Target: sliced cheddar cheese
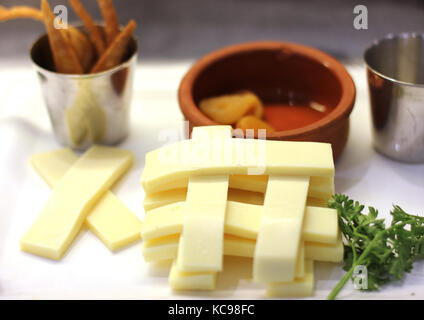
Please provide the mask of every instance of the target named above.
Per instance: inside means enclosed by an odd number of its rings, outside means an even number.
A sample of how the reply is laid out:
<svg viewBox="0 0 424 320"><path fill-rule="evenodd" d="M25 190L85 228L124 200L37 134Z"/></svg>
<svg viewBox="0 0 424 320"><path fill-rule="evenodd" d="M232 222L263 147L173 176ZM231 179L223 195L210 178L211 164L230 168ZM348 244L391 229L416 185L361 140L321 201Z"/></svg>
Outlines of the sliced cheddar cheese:
<svg viewBox="0 0 424 320"><path fill-rule="evenodd" d="M341 236L340 236L335 244L330 244L311 242L305 242L305 256L311 259L316 261L339 262L343 261L344 249L343 242Z"/></svg>
<svg viewBox="0 0 424 320"><path fill-rule="evenodd" d="M266 175L294 175L327 177L331 179L334 175L334 167L331 144L308 142L276 141L266 140L229 138L215 147L206 144L202 145L196 140L186 140L151 151L146 156L146 165L142 175L141 182L147 195L176 188L174 181L183 181L188 177L194 175L248 175L252 173ZM211 156L222 160L214 163L209 161Z"/></svg>
<svg viewBox="0 0 424 320"><path fill-rule="evenodd" d="M179 254L177 261L177 265L180 271L195 272L217 272L222 270L223 254L223 245L225 214L226 209L228 186L228 176L195 176L190 178L187 196L187 200L184 207L184 218L181 245L183 249Z"/></svg>
<svg viewBox="0 0 424 320"><path fill-rule="evenodd" d="M294 280L296 271L296 264L302 230L303 218L305 210L309 181L309 177L305 176L270 176L266 192L261 219L261 223L258 234L254 257L253 270L253 277L254 281L262 283L279 282L289 282Z"/></svg>
<svg viewBox="0 0 424 320"><path fill-rule="evenodd" d="M92 209L86 218L85 222L91 231L111 250L117 250L131 243L140 239L141 222L111 191L107 191ZM69 148L66 148L57 150L33 155L30 160L33 166L39 174L52 189L61 179L72 165L78 160L78 156Z"/></svg>
<svg viewBox="0 0 424 320"><path fill-rule="evenodd" d="M178 234L146 241L143 241L142 249L144 260L150 262L164 260L175 259L177 256L180 235ZM311 242L304 242L304 255L305 259L309 259L317 261L336 262L342 261L343 257L343 244L340 239L335 245L327 245ZM224 236L224 255L253 258L256 242L255 240L243 238L226 234Z"/></svg>
<svg viewBox="0 0 424 320"><path fill-rule="evenodd" d="M214 290L216 286L216 273L212 272L188 272L180 271L177 267L176 263L174 262L171 268L169 276L169 281L170 287L174 290Z"/></svg>
<svg viewBox="0 0 424 320"><path fill-rule="evenodd" d="M110 147L93 146L82 156L76 161L55 186L46 204L34 223L21 239L21 250L51 259L59 260L63 255L80 229L88 214L95 204L112 185L121 176L128 170L134 160L131 152Z"/></svg>
<svg viewBox="0 0 424 320"><path fill-rule="evenodd" d="M142 236L144 240L148 240L174 234L181 233L183 227L185 202L177 202L162 207L147 211L144 223L141 230ZM227 201L226 211L224 225L224 232L227 234L250 239L256 239L260 225L262 210L262 206L231 201ZM302 236L305 241L332 244L336 243L338 238L337 213L336 209L313 207L307 206L302 230Z"/></svg>
<svg viewBox="0 0 424 320"><path fill-rule="evenodd" d="M228 196L230 200L255 204L263 204L266 187L268 180L268 176L258 175L231 175L229 178L229 192ZM168 186L168 190L151 194L146 194L144 200L143 204L146 211L171 203L185 200L187 191L188 177L175 182L171 182ZM315 206L327 206L327 201L334 192L334 186L333 177L311 177L310 186L308 192L308 202ZM171 184L173 188L169 188Z"/></svg>
<svg viewBox="0 0 424 320"><path fill-rule="evenodd" d="M307 259L305 262L305 272L303 277L295 278L293 282L289 282L271 283L267 284L267 295L270 297L302 297L313 296L314 282L313 260Z"/></svg>

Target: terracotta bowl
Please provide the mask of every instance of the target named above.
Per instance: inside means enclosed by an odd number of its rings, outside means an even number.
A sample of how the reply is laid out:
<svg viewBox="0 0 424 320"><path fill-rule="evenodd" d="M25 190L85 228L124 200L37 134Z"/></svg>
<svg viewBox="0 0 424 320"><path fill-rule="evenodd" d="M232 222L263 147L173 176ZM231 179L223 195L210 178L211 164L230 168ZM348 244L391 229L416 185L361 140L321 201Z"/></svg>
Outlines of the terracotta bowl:
<svg viewBox="0 0 424 320"><path fill-rule="evenodd" d="M219 124L209 118L198 109L197 104L204 98L236 92L242 90L250 90L258 95L265 104L278 103L291 92L301 93L310 99L333 109L330 113L312 124L296 129L284 131L279 131L267 134L267 139L276 140L310 141L331 143L335 159L339 157L347 142L349 127L349 117L355 101L355 87L352 79L342 64L332 57L316 49L294 43L276 42L253 42L227 47L211 53L198 60L190 69L181 81L178 93L179 104L185 119L189 121L190 132L194 126L215 125Z"/></svg>

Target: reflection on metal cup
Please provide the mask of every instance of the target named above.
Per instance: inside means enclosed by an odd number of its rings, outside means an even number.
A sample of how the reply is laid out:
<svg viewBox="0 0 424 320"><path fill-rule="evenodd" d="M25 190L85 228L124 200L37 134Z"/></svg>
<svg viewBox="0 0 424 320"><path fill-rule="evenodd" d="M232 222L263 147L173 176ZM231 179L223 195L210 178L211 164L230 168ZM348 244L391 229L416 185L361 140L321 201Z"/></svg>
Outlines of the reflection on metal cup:
<svg viewBox="0 0 424 320"><path fill-rule="evenodd" d="M364 53L364 58L367 65L367 73L373 128L373 144L377 151L395 160L414 163L424 162L424 35L412 33L404 33L396 35L391 34L380 40L373 43Z"/></svg>
<svg viewBox="0 0 424 320"><path fill-rule="evenodd" d="M133 80L137 56L137 44L135 39L131 40L126 58L123 63L109 70L100 73L76 75L72 74L62 74L53 71L51 54L47 36L43 35L35 42L30 52L32 61L40 81L42 91L56 138L64 145L80 150L84 150L93 144L99 144L114 145L126 138L129 132L129 119L133 85Z"/></svg>

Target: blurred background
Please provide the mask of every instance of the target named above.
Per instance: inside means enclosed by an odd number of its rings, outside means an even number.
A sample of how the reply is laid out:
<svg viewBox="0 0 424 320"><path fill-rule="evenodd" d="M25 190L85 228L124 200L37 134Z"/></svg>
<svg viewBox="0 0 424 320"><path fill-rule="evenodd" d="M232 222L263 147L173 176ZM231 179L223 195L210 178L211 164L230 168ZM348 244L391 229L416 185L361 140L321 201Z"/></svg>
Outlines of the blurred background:
<svg viewBox="0 0 424 320"><path fill-rule="evenodd" d="M348 60L361 57L364 49L371 41L391 32L412 31L424 31L424 0L374 0L370 1L338 0L207 0L114 0L122 25L132 18L137 21L138 27L136 32L140 42L140 49L139 59L190 59L197 58L217 48L236 43L255 40L276 40L297 42L321 49L342 60ZM0 24L0 59L23 59L29 64L28 51L33 41L45 30L39 22L28 20L17 20ZM368 30L357 30L353 28L353 7L364 3L368 9ZM0 5L6 6L19 5L30 5L39 7L40 0L0 0ZM84 5L94 18L99 19L100 15L96 0L83 0ZM67 0L50 0L50 5L67 4ZM69 7L70 22L77 20L74 14Z"/></svg>

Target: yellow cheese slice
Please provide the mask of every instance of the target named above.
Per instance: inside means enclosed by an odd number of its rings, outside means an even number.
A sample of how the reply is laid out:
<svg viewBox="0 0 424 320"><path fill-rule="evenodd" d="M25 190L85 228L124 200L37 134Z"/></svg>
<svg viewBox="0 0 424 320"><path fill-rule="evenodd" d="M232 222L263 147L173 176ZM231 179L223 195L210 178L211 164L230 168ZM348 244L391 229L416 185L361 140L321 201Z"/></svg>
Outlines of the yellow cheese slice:
<svg viewBox="0 0 424 320"><path fill-rule="evenodd" d="M179 202L157 208L146 212L145 220L141 228L141 235L144 241L148 241L154 239L159 238L170 235L178 234L178 235L182 232L183 228L184 218L184 210L185 202Z"/></svg>
<svg viewBox="0 0 424 320"><path fill-rule="evenodd" d="M222 270L223 254L223 245L225 214L226 209L228 186L228 176L194 176L190 178L187 194L187 200L184 206L184 219L181 243L182 250L178 254L177 265L180 271L195 272L216 272Z"/></svg>
<svg viewBox="0 0 424 320"><path fill-rule="evenodd" d="M313 260L307 259L305 262L305 273L303 277L297 278L292 282L271 283L267 284L267 295L270 297L301 297L312 296L314 287L314 281Z"/></svg>
<svg viewBox="0 0 424 320"><path fill-rule="evenodd" d="M86 218L85 222L89 228L110 250L114 251L122 248L140 239L142 222L111 192L107 192L94 207Z"/></svg>
<svg viewBox="0 0 424 320"><path fill-rule="evenodd" d="M153 194L145 195L143 205L146 212L153 209L173 203L187 200L186 199L187 188L179 188ZM264 194L262 193L237 189L231 189L231 187L228 191L228 200L233 201L251 204L259 205L263 205L264 199ZM327 208L327 198L325 199L320 198L320 199L307 196L307 206L322 207Z"/></svg>
<svg viewBox="0 0 424 320"><path fill-rule="evenodd" d="M129 169L133 161L133 156L131 152L124 150L109 147L93 146L82 156L75 163L55 186L49 199L34 223L21 240L21 249L30 253L57 260L61 258L75 237L89 212L96 203L115 181Z"/></svg>
<svg viewBox="0 0 424 320"><path fill-rule="evenodd" d="M231 175L230 178L230 188L261 193L265 193L268 181L268 176L264 175Z"/></svg>
<svg viewBox="0 0 424 320"><path fill-rule="evenodd" d="M335 193L334 180L334 175L332 176L328 176L324 177L320 176L311 176L310 179L310 188L308 192L308 196L314 198L323 199L327 200Z"/></svg>
<svg viewBox="0 0 424 320"><path fill-rule="evenodd" d="M323 143L306 142L277 141L250 139L228 139L214 148L204 144L204 150L200 149L203 145L197 141L186 140L151 151L146 156L146 164L141 179L142 184L146 194L150 194L175 188L171 181L182 181L186 178L193 175L221 175L225 174L234 175L248 175L254 169L259 173L261 168L263 175L295 175L329 177L334 177L334 168L331 145ZM210 157L217 158L223 161L213 163L209 161Z"/></svg>
<svg viewBox="0 0 424 320"><path fill-rule="evenodd" d="M179 188L157 193L150 195L145 195L143 205L146 212L153 209L170 204L177 202L186 201L187 188ZM228 191L228 200L232 201L258 205L263 205L264 201L264 194L256 192L248 191L237 189L231 189L231 187ZM328 199L308 197L307 200L307 205L310 206L327 208L327 203Z"/></svg>
<svg viewBox="0 0 424 320"><path fill-rule="evenodd" d="M141 238L140 232L142 223L112 192L107 191L90 212L85 221L90 230L111 250L117 250ZM78 159L77 155L69 148L66 148L57 150L33 155L30 161L35 169L51 188L57 184L67 171Z"/></svg>
<svg viewBox="0 0 424 320"><path fill-rule="evenodd" d="M180 234L175 235L171 235L147 241L143 241L142 248L143 257L146 262L150 262L173 259L177 258L177 254L180 246ZM247 257L251 258L253 257L256 241L226 234L224 237L224 255L232 256Z"/></svg>
<svg viewBox="0 0 424 320"><path fill-rule="evenodd" d="M179 188L153 194L146 194L144 200L143 205L146 212L153 209L170 204L177 202L186 201L187 188ZM262 193L247 191L236 189L231 189L231 187L228 191L228 200L246 203L261 205L263 204L264 196Z"/></svg>
<svg viewBox="0 0 424 320"><path fill-rule="evenodd" d="M216 286L216 272L186 272L180 271L174 261L170 271L169 277L169 281L170 287L174 290L214 290Z"/></svg>
<svg viewBox="0 0 424 320"><path fill-rule="evenodd" d="M327 202L328 204L328 198L324 199L320 198L321 199L317 198L309 197L307 199L307 204L308 206L321 207L326 208L328 207Z"/></svg>
<svg viewBox="0 0 424 320"><path fill-rule="evenodd" d="M154 209L146 212L145 220L141 229L142 236L145 241L182 232L184 217L184 208L185 202L182 201ZM231 201L227 201L226 211L224 225L224 233L231 235L256 240L260 225L260 221L262 212L262 206ZM304 222L302 229L302 237L305 241L334 244L337 240L339 235L337 225L337 213L336 209L313 207L306 206Z"/></svg>
<svg viewBox="0 0 424 320"><path fill-rule="evenodd" d="M264 194L268 180L268 176L258 175L234 175L229 177L229 200L255 204L263 204L264 198ZM145 211L153 209L171 203L185 200L187 191L188 177L177 182L172 182L166 187L169 187L172 183L173 187L165 191L150 194L146 194L143 203ZM333 177L311 177L310 186L308 192L308 202L315 206L322 206L327 207L327 201L334 192L334 186ZM321 190L326 189L326 191Z"/></svg>
<svg viewBox="0 0 424 320"><path fill-rule="evenodd" d="M305 242L305 256L311 259L316 261L339 262L343 261L344 249L343 242L341 236L340 236L335 244L328 244L312 242Z"/></svg>
<svg viewBox="0 0 424 320"><path fill-rule="evenodd" d="M337 210L333 209L316 207L306 207L305 215L303 225L303 231L302 236L308 241L322 243L334 244L337 242L338 230L338 221Z"/></svg>
<svg viewBox="0 0 424 320"><path fill-rule="evenodd" d="M150 262L164 260L174 259L177 257L180 235L176 234L147 241L143 241L142 250L145 261ZM304 258L318 261L339 262L343 260L343 246L341 239L334 245L323 245L312 242L304 242ZM236 236L225 234L224 237L224 255L253 258L256 242L255 240L242 238Z"/></svg>
<svg viewBox="0 0 424 320"><path fill-rule="evenodd" d="M270 176L264 202L263 210L261 218L261 223L258 234L254 257L253 270L253 277L254 281L263 283L278 282L290 282L295 278L296 264L302 230L303 218L304 214L309 183L309 177L297 176Z"/></svg>
<svg viewBox="0 0 424 320"><path fill-rule="evenodd" d="M229 184L230 188L261 193L265 193L268 181L268 175L232 175L230 177ZM333 193L334 195L334 177L328 177L310 176L310 184L308 192L309 197L326 199L330 198Z"/></svg>
<svg viewBox="0 0 424 320"><path fill-rule="evenodd" d="M178 202L185 201L187 193L187 188L178 188L170 190L164 192L160 192L152 194L146 194L143 203L143 205L145 212L157 208L170 204Z"/></svg>
<svg viewBox="0 0 424 320"><path fill-rule="evenodd" d="M69 148L63 148L50 152L46 152L35 154L31 156L30 161L32 165L37 172L49 186L50 188L54 188L54 187L61 179L71 166L78 160L78 156Z"/></svg>
<svg viewBox="0 0 424 320"><path fill-rule="evenodd" d="M228 200L238 202L257 205L263 205L264 197L265 196L261 193L249 191L246 191L238 189L231 189L230 187L228 194Z"/></svg>
<svg viewBox="0 0 424 320"><path fill-rule="evenodd" d="M256 240L260 224L261 217L262 211L262 206L256 205L245 204L240 202L228 201L227 204L227 211L225 219L225 233L245 238L252 239Z"/></svg>
<svg viewBox="0 0 424 320"><path fill-rule="evenodd" d="M295 273L295 278L301 278L304 276L305 270L305 254L304 241L300 241L299 246L297 257Z"/></svg>
<svg viewBox="0 0 424 320"><path fill-rule="evenodd" d="M177 257L180 235L179 234L171 235L155 239L148 241L143 241L142 247L142 251L143 257L146 262L149 262L165 260L174 259Z"/></svg>
<svg viewBox="0 0 424 320"><path fill-rule="evenodd" d="M224 255L232 256L247 257L253 257L255 245L256 245L256 241L254 240L242 238L235 236L226 234L224 237Z"/></svg>

